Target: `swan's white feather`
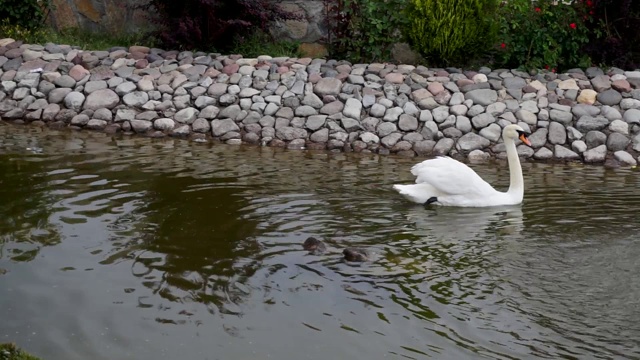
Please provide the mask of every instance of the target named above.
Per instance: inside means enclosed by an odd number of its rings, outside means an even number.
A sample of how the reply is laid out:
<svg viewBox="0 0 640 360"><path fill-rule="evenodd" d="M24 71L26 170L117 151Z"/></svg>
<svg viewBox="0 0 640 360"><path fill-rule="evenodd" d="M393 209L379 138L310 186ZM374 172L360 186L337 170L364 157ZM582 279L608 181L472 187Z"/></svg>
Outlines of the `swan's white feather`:
<svg viewBox="0 0 640 360"><path fill-rule="evenodd" d="M450 157L438 157L434 159L426 160L413 166L411 172L416 178L416 184L408 185L393 185L394 189L411 201L423 204L428 201L432 203L435 197L435 204L452 206L477 207L520 204L523 200L524 186L521 166L515 144L516 139L523 140L527 145L531 145L522 128L514 123L504 127L502 134L505 144L510 174L510 183L508 192L501 192L497 191L468 166Z"/></svg>
<svg viewBox="0 0 640 360"><path fill-rule="evenodd" d="M492 186L482 179L476 172L466 165L450 157L437 157L437 158L426 160L413 166L411 172L416 178L416 184L426 183L434 187L440 194L455 195L478 195L491 194L495 191Z"/></svg>

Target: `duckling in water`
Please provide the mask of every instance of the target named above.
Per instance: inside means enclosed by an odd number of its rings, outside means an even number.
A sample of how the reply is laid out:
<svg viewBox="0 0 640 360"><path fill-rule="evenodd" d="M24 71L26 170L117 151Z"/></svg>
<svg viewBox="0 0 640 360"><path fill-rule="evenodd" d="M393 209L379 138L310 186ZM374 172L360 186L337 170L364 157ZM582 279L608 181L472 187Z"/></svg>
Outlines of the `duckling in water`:
<svg viewBox="0 0 640 360"><path fill-rule="evenodd" d="M307 252L308 250L310 254L317 255L324 253L326 250L326 246L323 242L319 240L314 237L310 237L305 240L303 247Z"/></svg>
<svg viewBox="0 0 640 360"><path fill-rule="evenodd" d="M368 261L370 257L370 255L369 251L363 248L348 248L343 250L343 252L345 260L350 261L357 262L361 262Z"/></svg>

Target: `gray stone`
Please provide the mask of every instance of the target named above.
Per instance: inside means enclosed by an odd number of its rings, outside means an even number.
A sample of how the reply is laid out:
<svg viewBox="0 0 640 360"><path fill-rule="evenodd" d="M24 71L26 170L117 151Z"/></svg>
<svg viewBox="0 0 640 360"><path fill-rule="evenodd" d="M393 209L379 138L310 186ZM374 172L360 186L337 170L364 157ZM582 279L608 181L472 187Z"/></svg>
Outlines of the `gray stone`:
<svg viewBox="0 0 640 360"><path fill-rule="evenodd" d="M160 118L153 121L153 126L156 130L165 131L174 129L175 123L173 119L165 118Z"/></svg>
<svg viewBox="0 0 640 360"><path fill-rule="evenodd" d="M321 78L314 87L314 92L320 96L331 95L338 95L340 92L342 86L342 82L338 79L334 78Z"/></svg>
<svg viewBox="0 0 640 360"><path fill-rule="evenodd" d="M502 128L497 124L493 123L486 127L481 130L480 130L479 134L484 137L493 142L497 142L500 138L502 132Z"/></svg>
<svg viewBox="0 0 640 360"><path fill-rule="evenodd" d="M486 147L490 145L490 141L484 137L471 132L462 136L458 141L456 148L460 151L468 152L477 149L481 149Z"/></svg>
<svg viewBox="0 0 640 360"><path fill-rule="evenodd" d="M550 119L564 125L570 125L573 119L573 115L571 112L567 112L554 109L551 109L549 113Z"/></svg>
<svg viewBox="0 0 640 360"><path fill-rule="evenodd" d="M448 155L455 143L454 139L448 138L442 138L437 142L433 149L433 154L436 155ZM484 138L477 135L475 136L477 136L481 139L488 142L489 141ZM463 137L470 134L474 133L470 133L463 136Z"/></svg>
<svg viewBox="0 0 640 360"><path fill-rule="evenodd" d="M72 118L70 124L76 126L83 126L87 124L89 122L90 118L85 114L78 114Z"/></svg>
<svg viewBox="0 0 640 360"><path fill-rule="evenodd" d="M557 159L562 160L577 160L581 158L578 154L571 150L566 148L561 145L555 145L554 148L554 155Z"/></svg>
<svg viewBox="0 0 640 360"><path fill-rule="evenodd" d="M212 119L216 118L220 111L219 107L214 106L210 105L212 106L208 106L201 110L199 117L206 119Z"/></svg>
<svg viewBox="0 0 640 360"><path fill-rule="evenodd" d="M471 90L465 94L465 99L469 99L473 101L473 103L485 106L489 105L496 102L498 98L497 92L495 90L485 89L479 89L475 90Z"/></svg>
<svg viewBox="0 0 640 360"><path fill-rule="evenodd" d="M143 106L149 99L147 92L135 91L129 93L125 95L124 96L122 100L127 106L139 108Z"/></svg>
<svg viewBox="0 0 640 360"><path fill-rule="evenodd" d="M450 111L449 107L445 106L441 106L436 108L431 111L434 122L435 120L438 124L444 121L449 117Z"/></svg>
<svg viewBox="0 0 640 360"><path fill-rule="evenodd" d="M472 131L472 127L471 122L467 117L461 116L457 116L456 118L456 122L455 127L463 133L463 134Z"/></svg>
<svg viewBox="0 0 640 360"><path fill-rule="evenodd" d="M617 132L626 135L630 134L629 133L629 123L625 122L621 120L613 120L609 125L609 130L613 132Z"/></svg>
<svg viewBox="0 0 640 360"><path fill-rule="evenodd" d="M64 101L66 108L73 110L77 112L80 111L85 100L85 96L82 93L78 92L70 92L65 96Z"/></svg>
<svg viewBox="0 0 640 360"><path fill-rule="evenodd" d="M377 131L378 136L383 137L383 138L390 134L396 132L397 130L397 125L391 122L381 122L377 127L376 131Z"/></svg>
<svg viewBox="0 0 640 360"><path fill-rule="evenodd" d="M119 96L123 96L132 92L136 90L137 88L136 84L132 82L126 81L116 86L115 91Z"/></svg>
<svg viewBox="0 0 640 360"><path fill-rule="evenodd" d="M236 119L242 110L241 109L239 105L231 105L221 110L218 115L219 118L225 118Z"/></svg>
<svg viewBox="0 0 640 360"><path fill-rule="evenodd" d="M303 139L307 137L307 131L304 129L291 127L289 126L284 126L276 129L276 137L282 140L287 141L291 141L297 139Z"/></svg>
<svg viewBox="0 0 640 360"><path fill-rule="evenodd" d="M580 153L586 152L588 148L585 142L581 140L576 140L571 143L572 148L575 152Z"/></svg>
<svg viewBox="0 0 640 360"><path fill-rule="evenodd" d="M388 135L382 138L381 141L382 145L383 145L388 148L391 148L396 145L398 141L402 138L402 134L396 132Z"/></svg>
<svg viewBox="0 0 640 360"><path fill-rule="evenodd" d="M76 84L76 82L71 76L67 75L62 75L53 81L54 84L59 87L64 88L73 88Z"/></svg>
<svg viewBox="0 0 640 360"><path fill-rule="evenodd" d="M190 124L194 122L198 115L198 110L192 107L189 107L178 111L174 116L174 120L179 123L186 124Z"/></svg>
<svg viewBox="0 0 640 360"><path fill-rule="evenodd" d="M318 114L318 111L312 107L307 105L303 105L295 109L294 114L295 112L295 116L305 117Z"/></svg>
<svg viewBox="0 0 640 360"><path fill-rule="evenodd" d="M120 100L119 96L113 90L109 89L101 89L95 91L88 95L84 103L84 109L91 110L96 110L101 108L112 109L119 104Z"/></svg>
<svg viewBox="0 0 640 360"><path fill-rule="evenodd" d="M598 94L596 98L601 104L605 105L609 105L611 106L619 104L622 99L622 96L618 91L611 89L605 91Z"/></svg>
<svg viewBox="0 0 640 360"><path fill-rule="evenodd" d="M108 124L108 122L104 120L98 119L90 119L85 126L87 129L96 130L102 130L106 128Z"/></svg>
<svg viewBox="0 0 640 360"><path fill-rule="evenodd" d="M562 145L566 143L567 135L565 128L563 125L557 122L551 122L548 129L548 139L551 144L558 144Z"/></svg>
<svg viewBox="0 0 640 360"><path fill-rule="evenodd" d="M239 132L240 130L237 124L233 120L229 119L221 119L223 120L216 119L211 122L211 128L213 137L219 137L229 132Z"/></svg>
<svg viewBox="0 0 640 360"><path fill-rule="evenodd" d="M91 81L87 82L84 86L84 91L87 95L97 90L103 89L107 89L108 87L106 81L100 80L98 81Z"/></svg>
<svg viewBox="0 0 640 360"><path fill-rule="evenodd" d="M317 143L326 143L329 139L329 129L325 128L318 130L311 134L310 136L310 140Z"/></svg>
<svg viewBox="0 0 640 360"><path fill-rule="evenodd" d="M362 128L359 121L351 118L346 118L346 117L341 119L342 126L346 131L351 132L359 130Z"/></svg>
<svg viewBox="0 0 640 360"><path fill-rule="evenodd" d="M621 114L616 108L609 106L602 106L601 109L601 115L605 117L611 121L613 120L617 120L622 119L622 115Z"/></svg>
<svg viewBox="0 0 640 360"><path fill-rule="evenodd" d="M571 112L575 115L576 119L586 115L588 116L592 116L593 117L600 114L600 109L597 107L592 105L584 104L577 104L571 108Z"/></svg>
<svg viewBox="0 0 640 360"><path fill-rule="evenodd" d="M580 117L576 123L575 127L580 131L584 133L593 130L601 130L609 125L609 120L605 118L600 116L596 117L593 117L585 115L585 116Z"/></svg>
<svg viewBox="0 0 640 360"><path fill-rule="evenodd" d="M606 143L607 138L606 134L603 133L599 131L593 130L595 131L590 131L586 134L585 139L587 145L589 149L597 147Z"/></svg>
<svg viewBox="0 0 640 360"><path fill-rule="evenodd" d="M72 90L68 88L57 88L52 90L51 90L48 95L48 102L51 103L61 103L65 98L68 94L72 92Z"/></svg>
<svg viewBox="0 0 640 360"><path fill-rule="evenodd" d="M153 124L151 121L141 120L135 120L135 119L129 121L132 129L137 133L145 133L151 129L152 129Z"/></svg>
<svg viewBox="0 0 640 360"><path fill-rule="evenodd" d="M325 115L313 115L308 117L305 123L306 128L312 131L315 131L319 129L325 125L327 116Z"/></svg>
<svg viewBox="0 0 640 360"><path fill-rule="evenodd" d="M624 165L635 166L637 165L637 161L634 159L632 155L625 151L619 150L621 151L615 151L614 154L614 158Z"/></svg>
<svg viewBox="0 0 640 360"><path fill-rule="evenodd" d="M194 132L201 133L206 133L210 131L211 127L211 125L209 121L203 118L197 118L192 124L192 129Z"/></svg>
<svg viewBox="0 0 640 360"><path fill-rule="evenodd" d="M490 114L486 113L482 113L482 114L475 116L471 119L471 121L474 127L475 128L479 130L495 122L495 118Z"/></svg>
<svg viewBox="0 0 640 360"><path fill-rule="evenodd" d="M343 110L343 114L348 117L356 119L360 119L362 108L362 104L360 101L353 98L349 98L346 102L345 106Z"/></svg>
<svg viewBox="0 0 640 360"><path fill-rule="evenodd" d="M640 124L640 110L638 109L630 109L626 111L625 111L623 116L622 119L626 122L630 124Z"/></svg>
<svg viewBox="0 0 640 360"><path fill-rule="evenodd" d="M403 109L400 107L392 107L394 108L387 109L387 110L383 118L384 121L394 121L392 122L398 121L399 117L403 113Z"/></svg>
<svg viewBox="0 0 640 360"><path fill-rule="evenodd" d="M402 116L401 114L398 124L398 126L401 130L406 131L413 131L417 130L418 126L418 121L414 116L406 115L408 114L403 114Z"/></svg>
<svg viewBox="0 0 640 360"><path fill-rule="evenodd" d="M527 110L519 109L515 114L516 118L519 120L524 122L529 125L535 126L537 123L537 116L533 113Z"/></svg>
<svg viewBox="0 0 640 360"><path fill-rule="evenodd" d="M630 139L626 135L619 133L611 133L608 137L606 143L608 150L613 152L623 150L629 145Z"/></svg>
<svg viewBox="0 0 640 360"><path fill-rule="evenodd" d="M602 162L605 160L607 153L607 149L606 145L600 145L596 147L586 151L583 153L584 159L585 162L590 163L595 163Z"/></svg>
<svg viewBox="0 0 640 360"><path fill-rule="evenodd" d="M547 148L543 147L542 147L534 153L533 158L539 160L548 160L552 158L553 156L553 152Z"/></svg>

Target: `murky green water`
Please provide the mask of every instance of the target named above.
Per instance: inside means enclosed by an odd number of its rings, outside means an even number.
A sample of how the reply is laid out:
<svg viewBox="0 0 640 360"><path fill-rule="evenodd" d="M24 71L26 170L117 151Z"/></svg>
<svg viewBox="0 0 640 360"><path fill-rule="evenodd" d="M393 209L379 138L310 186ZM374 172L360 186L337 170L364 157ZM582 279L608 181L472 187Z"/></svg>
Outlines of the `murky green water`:
<svg viewBox="0 0 640 360"><path fill-rule="evenodd" d="M40 131L32 128L1 125L0 134L0 342L12 341L47 359L409 359L640 358L640 183L637 171L573 165L524 164L526 186L525 201L521 207L479 209L425 208L407 203L390 188L392 183L413 181L408 168L418 160L385 156L286 151L267 148L196 144L183 141L130 138L114 139L104 134ZM503 189L509 184L506 163L473 166L484 178ZM341 261L342 248L361 245L376 252L373 262L353 265ZM307 254L300 246L309 235L327 239L329 253L320 257Z"/></svg>

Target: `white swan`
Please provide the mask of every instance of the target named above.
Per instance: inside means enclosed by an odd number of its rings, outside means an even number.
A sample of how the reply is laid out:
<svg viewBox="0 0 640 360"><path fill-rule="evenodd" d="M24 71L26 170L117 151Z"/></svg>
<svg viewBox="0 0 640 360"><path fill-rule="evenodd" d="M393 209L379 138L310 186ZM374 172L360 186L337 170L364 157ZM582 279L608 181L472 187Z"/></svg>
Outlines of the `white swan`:
<svg viewBox="0 0 640 360"><path fill-rule="evenodd" d="M519 125L509 125L504 128L502 135L506 148L508 163L510 170L510 185L507 192L501 192L497 191L474 171L466 165L449 157L438 157L434 159L426 160L413 166L411 172L416 178L416 184L407 185L393 184L394 189L411 201L427 205L431 203L447 206L472 207L479 207L520 204L523 200L524 190L524 184L521 165L516 149L515 140L518 139L527 145L532 146L524 131Z"/></svg>

